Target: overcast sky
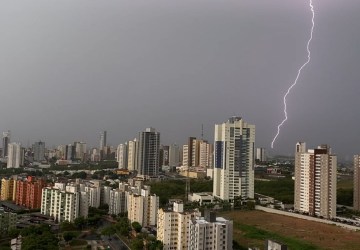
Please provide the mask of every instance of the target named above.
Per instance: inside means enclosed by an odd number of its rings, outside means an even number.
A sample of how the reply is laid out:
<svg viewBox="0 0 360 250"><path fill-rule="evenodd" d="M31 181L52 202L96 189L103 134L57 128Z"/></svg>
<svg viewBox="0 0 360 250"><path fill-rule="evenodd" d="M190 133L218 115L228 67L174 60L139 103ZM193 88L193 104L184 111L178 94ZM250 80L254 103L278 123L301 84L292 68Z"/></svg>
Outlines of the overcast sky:
<svg viewBox="0 0 360 250"><path fill-rule="evenodd" d="M183 144L188 136L200 136L203 123L206 138L213 140L214 124L225 122L229 116L240 115L248 122L256 125L257 146L269 148L278 123L283 119L282 97L295 78L297 70L306 60L306 45L311 26L311 15L308 0L238 0L234 1L208 0L97 0L41 0L24 1L2 0L0 4L0 80L1 88L0 131L12 130L12 141L31 142L42 139L49 146L68 143L79 140L97 146L100 130L107 130L109 144L116 145L135 137L139 131L151 126L160 131L162 142ZM316 15L314 37L311 47L313 59L304 70L297 85L288 97L289 120L284 126L272 153L293 154L296 141L306 141L311 148L323 143L331 144L334 153L348 157L360 152L359 114L360 94L360 2L356 0L314 0Z"/></svg>

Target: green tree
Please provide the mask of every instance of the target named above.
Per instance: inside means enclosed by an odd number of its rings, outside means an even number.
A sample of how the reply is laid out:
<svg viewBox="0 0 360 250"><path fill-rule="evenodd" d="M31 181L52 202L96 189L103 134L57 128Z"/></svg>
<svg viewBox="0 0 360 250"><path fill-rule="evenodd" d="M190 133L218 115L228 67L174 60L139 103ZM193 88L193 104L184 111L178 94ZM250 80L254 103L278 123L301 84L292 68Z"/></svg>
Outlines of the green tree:
<svg viewBox="0 0 360 250"><path fill-rule="evenodd" d="M63 235L64 240L67 242L71 241L72 239L76 237L76 234L74 232L68 231L66 232L64 232Z"/></svg>
<svg viewBox="0 0 360 250"><path fill-rule="evenodd" d="M108 236L110 239L110 236L116 233L116 230L114 226L113 225L109 225L102 229L101 234L104 235Z"/></svg>
<svg viewBox="0 0 360 250"><path fill-rule="evenodd" d="M142 250L144 246L143 239L135 238L131 243L131 249L134 250Z"/></svg>
<svg viewBox="0 0 360 250"><path fill-rule="evenodd" d="M79 217L74 220L74 224L78 229L82 229L86 226L87 222L87 221L84 217L80 216L82 217Z"/></svg>
<svg viewBox="0 0 360 250"><path fill-rule="evenodd" d="M138 233L141 231L142 227L140 223L135 221L135 223L134 221L131 225L134 230Z"/></svg>

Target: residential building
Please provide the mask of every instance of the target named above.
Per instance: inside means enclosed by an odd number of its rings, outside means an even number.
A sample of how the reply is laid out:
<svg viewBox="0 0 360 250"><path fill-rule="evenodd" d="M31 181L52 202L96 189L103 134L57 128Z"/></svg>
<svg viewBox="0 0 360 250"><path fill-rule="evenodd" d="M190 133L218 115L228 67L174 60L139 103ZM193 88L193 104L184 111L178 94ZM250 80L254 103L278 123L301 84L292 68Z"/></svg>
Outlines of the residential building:
<svg viewBox="0 0 360 250"><path fill-rule="evenodd" d="M190 224L192 220L197 216L202 215L197 211L190 211L184 212L184 204L180 201L174 201L172 209L159 209L157 219L157 239L163 243L164 250L177 249L179 250L184 249L189 249L190 229Z"/></svg>
<svg viewBox="0 0 360 250"><path fill-rule="evenodd" d="M336 217L336 205L337 157L331 153L331 149L326 145L322 145L315 149L310 149L306 151L306 144L302 142L296 143L295 160L295 176L294 209L301 212L307 213L312 216L319 216L330 219Z"/></svg>
<svg viewBox="0 0 360 250"><path fill-rule="evenodd" d="M98 207L100 206L101 196L100 198L101 192L101 187L99 186L86 186L85 189L85 191L88 195L88 202L89 207L99 208Z"/></svg>
<svg viewBox="0 0 360 250"><path fill-rule="evenodd" d="M118 189L114 189L110 191L110 197L109 210L109 214L111 214L118 215L118 214L127 212L127 193L124 191Z"/></svg>
<svg viewBox="0 0 360 250"><path fill-rule="evenodd" d="M150 195L150 186L145 186L141 189L133 188L129 190L131 191L127 191L127 204L128 218L132 224L132 222L139 222L143 226L151 226L156 225L157 219L157 213L159 206L159 197L155 195Z"/></svg>
<svg viewBox="0 0 360 250"><path fill-rule="evenodd" d="M34 161L40 162L45 160L45 142L39 141L40 142L35 142L33 145L33 152L34 156L33 157Z"/></svg>
<svg viewBox="0 0 360 250"><path fill-rule="evenodd" d="M127 164L127 169L130 171L137 171L138 165L137 163L138 159L138 142L136 138L134 140L130 141L128 141L128 147Z"/></svg>
<svg viewBox="0 0 360 250"><path fill-rule="evenodd" d="M360 155L354 155L353 163L354 175L354 184L353 205L353 209L357 211L360 211Z"/></svg>
<svg viewBox="0 0 360 250"><path fill-rule="evenodd" d="M16 188L16 180L12 178L3 178L1 181L1 195L0 200L15 200Z"/></svg>
<svg viewBox="0 0 360 250"><path fill-rule="evenodd" d="M23 165L24 157L24 151L23 151L20 143L9 143L8 146L8 155L7 168L18 168Z"/></svg>
<svg viewBox="0 0 360 250"><path fill-rule="evenodd" d="M84 192L79 191L77 186L66 186L66 191L63 191L55 187L47 187L42 189L41 213L53 217L58 223L65 221L74 222L75 219L81 216L86 218L88 214L88 195Z"/></svg>
<svg viewBox="0 0 360 250"><path fill-rule="evenodd" d="M128 167L128 147L127 142L123 144L119 144L117 148L116 158L118 163L118 168L121 169L127 169Z"/></svg>
<svg viewBox="0 0 360 250"><path fill-rule="evenodd" d="M215 212L205 211L205 217L198 217L192 220L190 224L190 229L189 236L190 234L189 243L189 248L187 249L198 250L214 249L221 250L232 250L233 230L233 222L225 219L221 217L216 217Z"/></svg>
<svg viewBox="0 0 360 250"><path fill-rule="evenodd" d="M46 185L45 181L41 179L36 179L32 176L28 176L26 180L18 180L16 181L16 185L15 204L20 205L30 209L37 209L41 208L41 204L42 190Z"/></svg>
<svg viewBox="0 0 360 250"><path fill-rule="evenodd" d="M84 142L74 142L75 154L75 159L77 160L81 160L79 161L84 162L86 160L87 144Z"/></svg>
<svg viewBox="0 0 360 250"><path fill-rule="evenodd" d="M5 131L7 132L3 132L2 145L2 149L3 149L2 153L2 157L5 158L8 156L8 145L10 142L10 131Z"/></svg>
<svg viewBox="0 0 360 250"><path fill-rule="evenodd" d="M0 207L0 235L8 234L9 230L17 228L16 227L17 219L17 215L16 213L6 212L5 211L3 207Z"/></svg>
<svg viewBox="0 0 360 250"><path fill-rule="evenodd" d="M139 133L138 161L137 171L139 175L149 176L153 177L158 175L159 167L159 157L160 137L160 133L153 128L146 128L145 131Z"/></svg>
<svg viewBox="0 0 360 250"><path fill-rule="evenodd" d="M266 152L265 148L256 148L256 157L255 159L260 162L266 162Z"/></svg>
<svg viewBox="0 0 360 250"><path fill-rule="evenodd" d="M214 165L213 190L213 194L214 196L223 200L232 202L235 197L254 198L254 180L255 138L255 125L248 124L240 117L232 117L226 122L215 126Z"/></svg>
<svg viewBox="0 0 360 250"><path fill-rule="evenodd" d="M171 144L169 147L169 166L174 167L175 167L179 166L181 161L180 160L180 150L178 145L176 144Z"/></svg>

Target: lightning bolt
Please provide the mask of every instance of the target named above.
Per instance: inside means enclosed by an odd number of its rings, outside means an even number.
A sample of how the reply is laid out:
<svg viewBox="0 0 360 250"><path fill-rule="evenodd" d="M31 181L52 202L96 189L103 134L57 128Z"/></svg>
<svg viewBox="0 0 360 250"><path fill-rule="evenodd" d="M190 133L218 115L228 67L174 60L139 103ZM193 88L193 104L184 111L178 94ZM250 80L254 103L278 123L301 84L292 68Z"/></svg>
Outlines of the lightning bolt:
<svg viewBox="0 0 360 250"><path fill-rule="evenodd" d="M297 83L302 71L306 65L310 62L311 58L310 44L313 38L313 33L315 24L314 20L315 16L314 6L313 5L313 1L311 0L309 2L310 9L312 13L312 26L311 28L310 37L307 43L307 60L299 69L296 77L294 82L293 83L288 89L283 98L284 108L284 114L285 118L282 121L277 127L277 132L271 143L271 148L273 148L276 140L280 133L281 128L287 120L288 119L287 108L287 97L292 89Z"/></svg>

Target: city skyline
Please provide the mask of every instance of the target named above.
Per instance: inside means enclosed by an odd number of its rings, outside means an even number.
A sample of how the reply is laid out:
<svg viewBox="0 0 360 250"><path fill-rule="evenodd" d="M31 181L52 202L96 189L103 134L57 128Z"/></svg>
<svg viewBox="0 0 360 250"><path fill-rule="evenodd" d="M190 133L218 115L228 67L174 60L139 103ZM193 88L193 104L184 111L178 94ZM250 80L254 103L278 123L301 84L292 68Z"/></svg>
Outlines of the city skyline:
<svg viewBox="0 0 360 250"><path fill-rule="evenodd" d="M306 1L291 2L283 0L253 2L249 0L223 2L198 0L175 2L157 0L150 4L146 1L109 1L105 4L85 1L71 1L52 2L39 0L32 3L5 1L0 10L0 25L4 38L0 43L0 78L5 90L0 95L3 104L13 104L0 112L2 119L0 131L11 130L12 142L19 141L24 144L41 140L49 146L84 140L90 145L97 145L99 141L98 135L101 130L109 130L108 143L115 146L128 140L146 127L153 127L160 131L165 144L183 144L189 136L200 137L203 123L205 138L213 142L213 125L221 122L228 117L238 114L257 126L257 147L270 148L270 143L282 114L282 91L288 87L304 57L305 45L310 25L310 13ZM357 68L360 58L357 48L360 38L357 31L358 15L360 4L356 0L330 1L314 3L317 24L312 45L313 59L303 74L296 88L289 96L289 118L273 150L268 152L275 154L293 155L293 146L296 141L306 141L311 145L322 143L330 144L340 157L350 159L360 151L357 145L360 134L339 132L339 128L346 131L356 131L358 119L351 111L358 105L359 75Z"/></svg>

